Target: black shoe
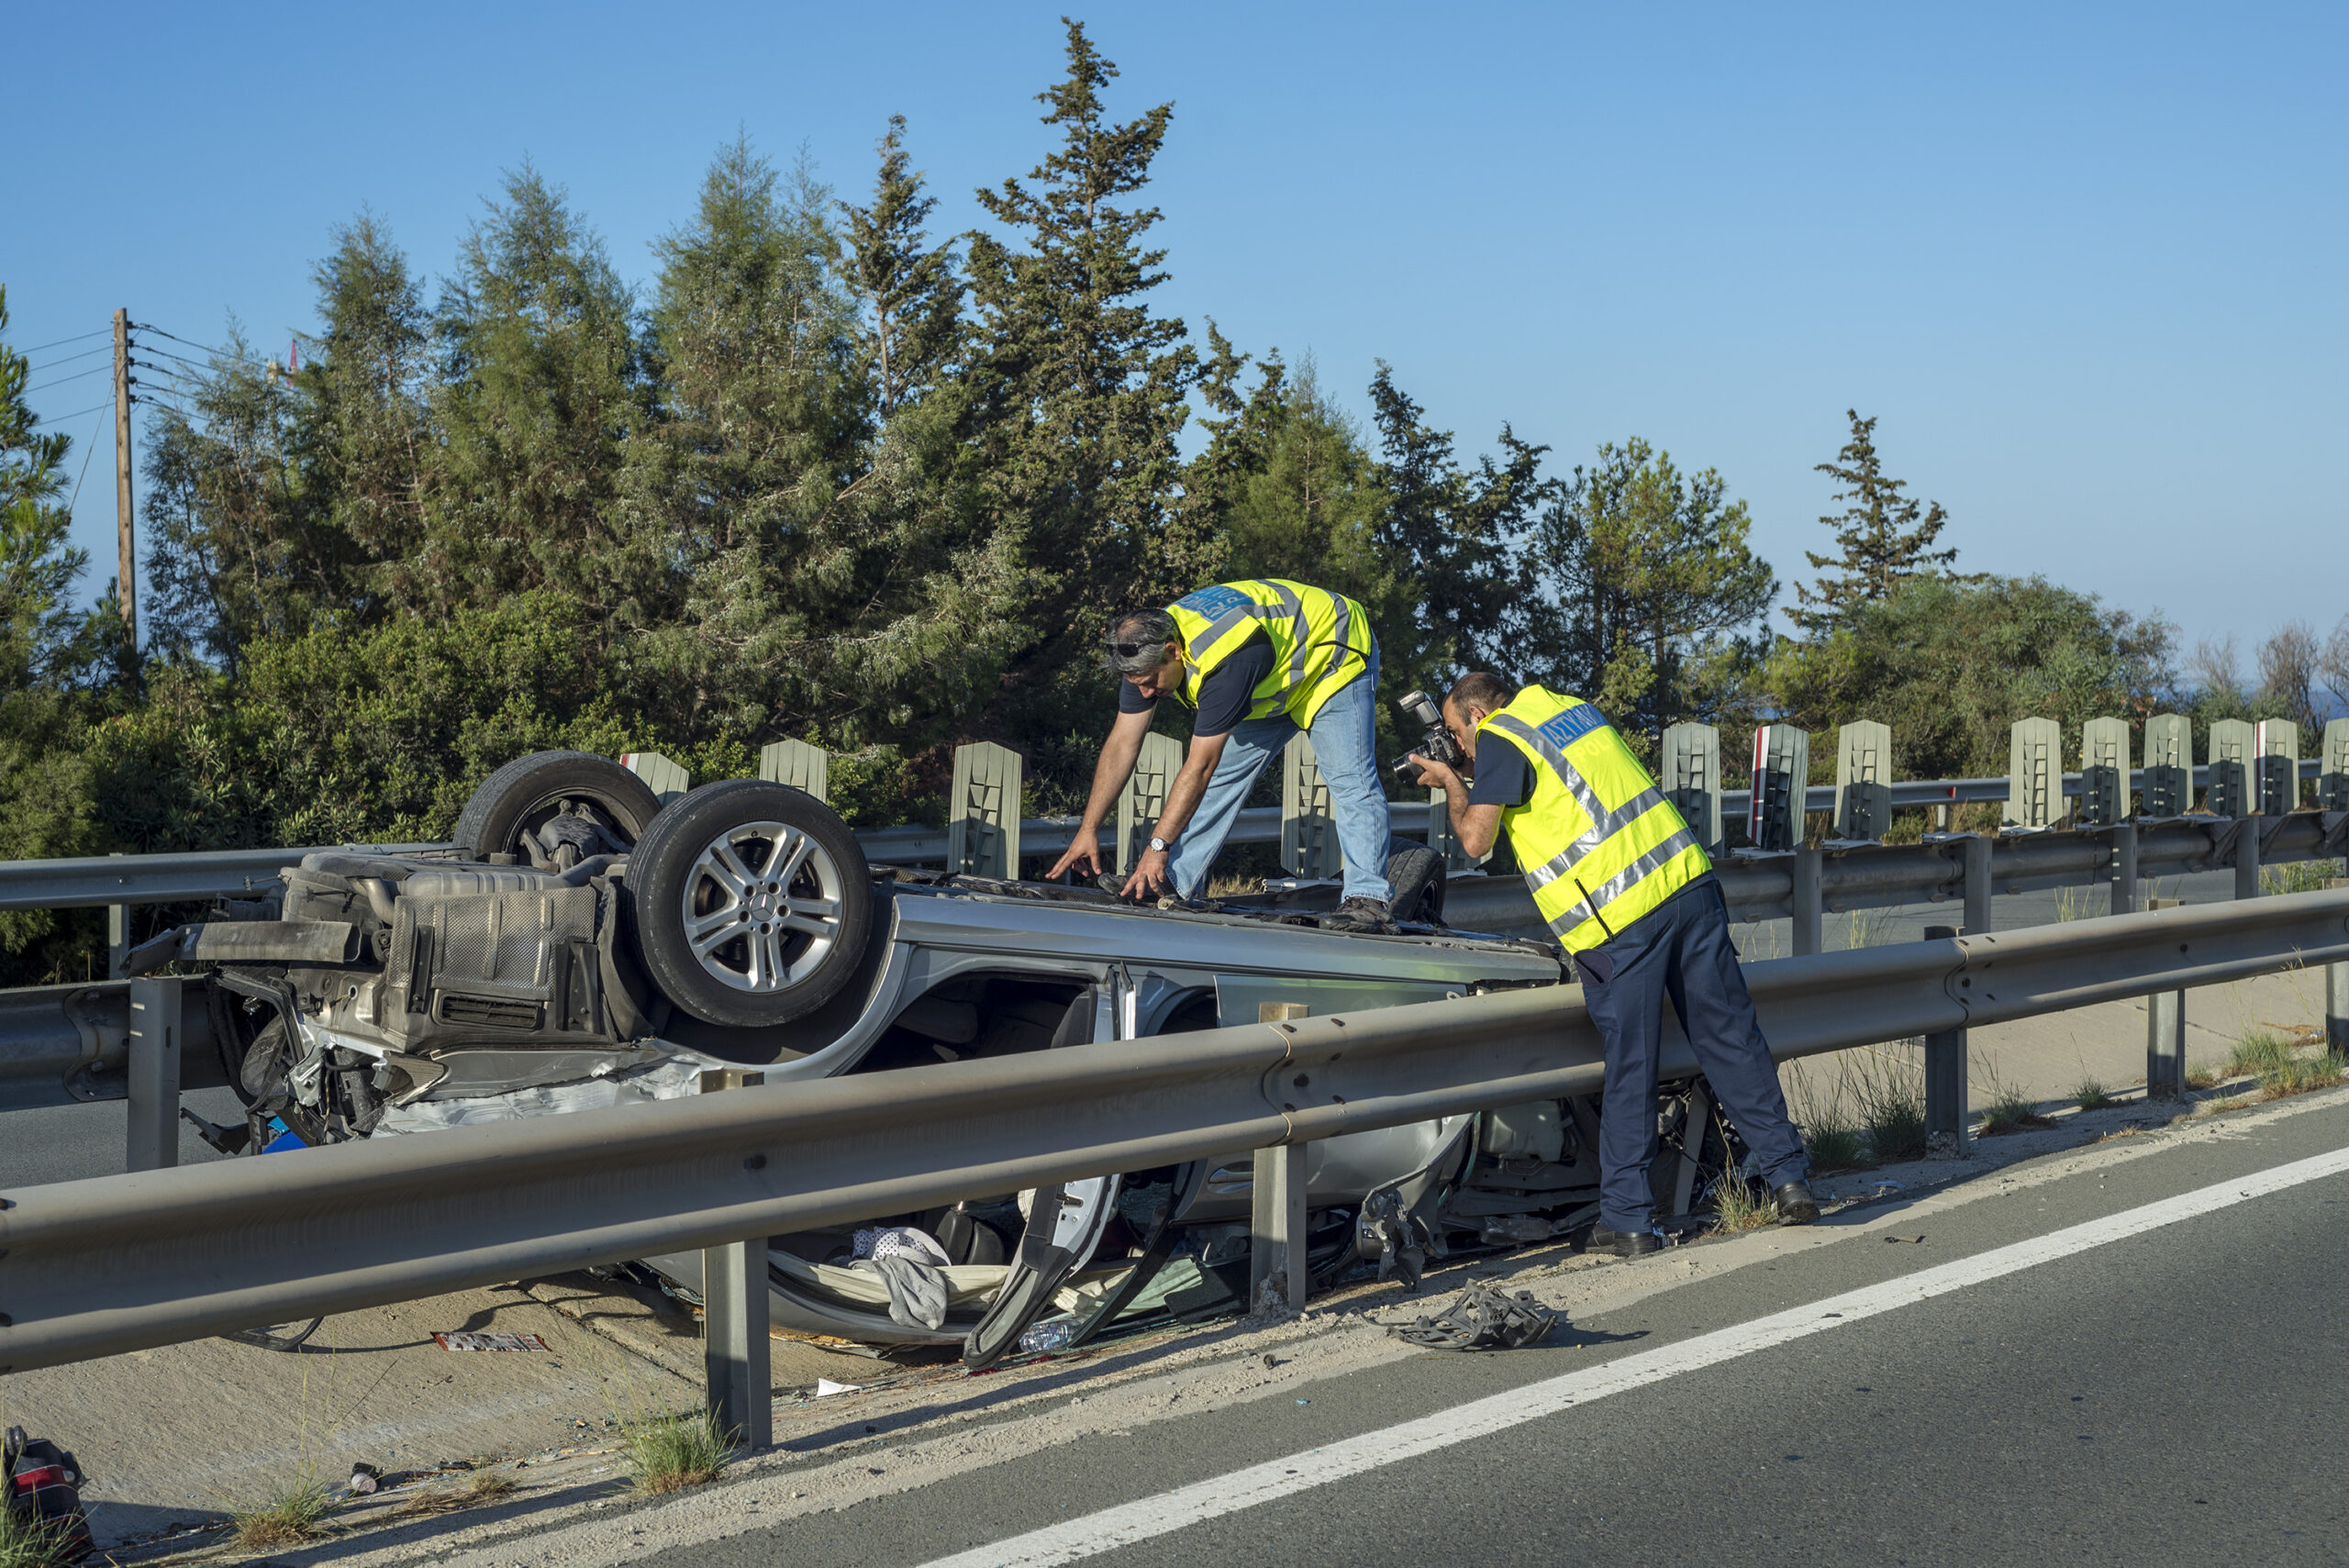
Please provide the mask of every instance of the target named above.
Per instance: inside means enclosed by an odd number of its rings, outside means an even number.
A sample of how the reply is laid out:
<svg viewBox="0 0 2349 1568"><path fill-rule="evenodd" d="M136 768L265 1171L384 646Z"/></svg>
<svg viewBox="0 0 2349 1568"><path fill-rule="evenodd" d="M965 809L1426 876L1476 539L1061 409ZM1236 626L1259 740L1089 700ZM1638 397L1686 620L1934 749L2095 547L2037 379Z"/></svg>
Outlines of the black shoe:
<svg viewBox="0 0 2349 1568"><path fill-rule="evenodd" d="M1804 1181L1798 1180L1779 1185L1774 1194L1778 1210L1778 1224L1785 1226L1809 1225L1820 1218L1820 1206Z"/></svg>
<svg viewBox="0 0 2349 1568"><path fill-rule="evenodd" d="M1323 929L1368 933L1391 933L1394 929L1390 917L1389 906L1386 902L1363 896L1346 897L1333 913L1321 917L1320 924Z"/></svg>
<svg viewBox="0 0 2349 1568"><path fill-rule="evenodd" d="M1594 1227L1586 1248L1588 1252L1605 1252L1626 1258L1645 1255L1661 1251L1664 1245L1664 1238L1652 1229L1625 1232L1613 1230L1602 1223Z"/></svg>

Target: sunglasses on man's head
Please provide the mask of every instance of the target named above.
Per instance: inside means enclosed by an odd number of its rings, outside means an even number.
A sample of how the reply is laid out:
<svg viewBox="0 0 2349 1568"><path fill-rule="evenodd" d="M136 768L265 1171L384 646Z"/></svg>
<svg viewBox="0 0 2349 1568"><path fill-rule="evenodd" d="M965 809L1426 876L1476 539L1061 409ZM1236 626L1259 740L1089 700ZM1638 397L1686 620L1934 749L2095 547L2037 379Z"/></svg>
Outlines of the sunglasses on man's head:
<svg viewBox="0 0 2349 1568"><path fill-rule="evenodd" d="M1121 658L1132 658L1152 648L1163 645L1143 642L1122 642L1111 641L1108 645L1110 651Z"/></svg>

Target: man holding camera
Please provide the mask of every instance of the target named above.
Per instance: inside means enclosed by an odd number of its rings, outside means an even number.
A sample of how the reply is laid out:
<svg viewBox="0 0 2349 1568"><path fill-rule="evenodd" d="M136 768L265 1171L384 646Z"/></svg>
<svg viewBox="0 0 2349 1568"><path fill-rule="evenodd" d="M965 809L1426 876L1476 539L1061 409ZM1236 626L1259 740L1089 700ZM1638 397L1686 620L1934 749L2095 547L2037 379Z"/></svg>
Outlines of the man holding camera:
<svg viewBox="0 0 2349 1568"><path fill-rule="evenodd" d="M1591 704L1531 684L1514 692L1493 674L1475 672L1454 684L1442 714L1473 787L1446 761L1413 754L1428 784L1445 791L1448 817L1464 852L1481 856L1505 829L1542 915L1582 974L1587 1013L1604 1040L1606 1070L1600 1133L1601 1211L1589 1246L1628 1257L1657 1251L1649 1174L1657 1148L1655 1104L1665 1001L1677 1012L1701 1070L1776 1195L1781 1224L1809 1224L1820 1211L1807 1185L1809 1162L1787 1106L1731 940L1724 900L1702 845L1622 738Z"/></svg>
<svg viewBox="0 0 2349 1568"><path fill-rule="evenodd" d="M1098 832L1132 771L1157 702L1170 694L1195 710L1194 737L1144 854L1116 890L1137 899L1168 887L1185 900L1197 896L1258 773L1300 728L1311 734L1344 860L1342 902L1324 925L1375 930L1387 926L1390 887L1384 874L1391 834L1375 752L1376 647L1361 605L1326 590L1279 579L1251 579L1198 589L1166 608L1129 611L1110 622L1107 660L1119 680L1119 715L1100 755L1088 804L1070 847L1046 875L1056 878L1075 864L1098 873Z"/></svg>

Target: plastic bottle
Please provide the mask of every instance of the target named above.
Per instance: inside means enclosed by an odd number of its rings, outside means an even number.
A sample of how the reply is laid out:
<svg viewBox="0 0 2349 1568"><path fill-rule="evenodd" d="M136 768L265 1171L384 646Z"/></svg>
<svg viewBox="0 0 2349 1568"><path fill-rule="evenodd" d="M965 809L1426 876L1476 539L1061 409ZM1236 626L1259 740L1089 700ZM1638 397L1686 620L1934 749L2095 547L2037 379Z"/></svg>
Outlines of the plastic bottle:
<svg viewBox="0 0 2349 1568"><path fill-rule="evenodd" d="M1019 1335L1019 1349L1024 1353L1048 1353L1064 1349L1075 1336L1080 1324L1074 1316L1063 1315L1033 1324Z"/></svg>

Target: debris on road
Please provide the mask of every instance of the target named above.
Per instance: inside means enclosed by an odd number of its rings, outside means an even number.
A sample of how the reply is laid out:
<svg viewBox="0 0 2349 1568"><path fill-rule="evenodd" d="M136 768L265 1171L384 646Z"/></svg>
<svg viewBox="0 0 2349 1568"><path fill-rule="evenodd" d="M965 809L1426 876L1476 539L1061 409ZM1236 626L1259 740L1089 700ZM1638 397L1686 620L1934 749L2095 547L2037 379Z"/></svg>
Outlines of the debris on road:
<svg viewBox="0 0 2349 1568"><path fill-rule="evenodd" d="M1544 1339L1557 1324L1558 1314L1542 1306L1530 1292L1505 1293L1487 1282L1472 1282L1452 1306L1432 1317L1419 1317L1412 1325L1389 1329L1396 1337L1427 1349L1466 1351L1521 1348Z"/></svg>
<svg viewBox="0 0 2349 1568"><path fill-rule="evenodd" d="M478 1351L528 1351L551 1352L551 1348L540 1335L502 1332L452 1331L447 1332L436 1331L432 1337L443 1350Z"/></svg>

